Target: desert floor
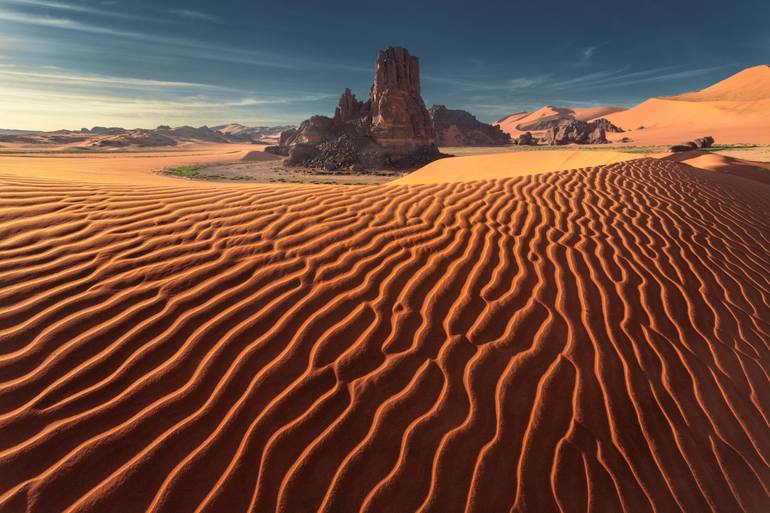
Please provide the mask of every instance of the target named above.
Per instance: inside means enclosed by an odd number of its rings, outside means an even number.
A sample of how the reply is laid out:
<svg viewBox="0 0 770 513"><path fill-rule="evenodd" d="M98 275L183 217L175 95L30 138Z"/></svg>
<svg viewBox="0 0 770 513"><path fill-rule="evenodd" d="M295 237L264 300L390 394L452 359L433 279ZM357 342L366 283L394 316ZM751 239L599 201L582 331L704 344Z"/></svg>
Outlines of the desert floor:
<svg viewBox="0 0 770 513"><path fill-rule="evenodd" d="M255 184L188 180L157 174L164 167L204 162L236 162L243 154L212 148L172 154L87 156L0 155L0 512L276 511L377 512L766 512L770 503L770 185L764 183L766 167L702 152L662 159L607 151L482 155L441 161L386 185Z"/></svg>

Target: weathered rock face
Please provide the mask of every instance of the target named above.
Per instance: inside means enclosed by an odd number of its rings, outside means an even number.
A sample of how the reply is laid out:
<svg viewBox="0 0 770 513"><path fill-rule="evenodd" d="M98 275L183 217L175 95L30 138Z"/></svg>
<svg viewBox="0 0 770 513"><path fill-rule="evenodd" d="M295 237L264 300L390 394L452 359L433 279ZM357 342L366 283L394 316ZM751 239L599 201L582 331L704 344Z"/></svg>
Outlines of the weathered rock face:
<svg viewBox="0 0 770 513"><path fill-rule="evenodd" d="M591 122L594 126L598 126L602 128L609 133L623 133L624 131L623 129L615 125L608 120L604 118L599 118Z"/></svg>
<svg viewBox="0 0 770 513"><path fill-rule="evenodd" d="M419 67L417 58L410 55L406 49L392 47L379 52L374 80L368 101L360 102L348 88L342 95L333 117L315 116L303 122L297 129L282 132L278 147L269 147L265 151L290 156L285 163L293 165L324 168L328 170L382 168L403 168L418 167L443 156L436 146L432 119L420 95ZM291 149L300 145L296 152Z"/></svg>
<svg viewBox="0 0 770 513"><path fill-rule="evenodd" d="M447 109L444 105L434 105L428 110L432 119L437 144L441 146L497 146L511 143L510 135L502 131L498 126L494 126L480 122L471 114L462 110Z"/></svg>
<svg viewBox="0 0 770 513"><path fill-rule="evenodd" d="M419 66L417 57L411 56L406 49L391 47L378 53L375 77L370 93L371 111L371 132L379 144L385 147L408 151L414 147L429 146L435 144L432 120L421 96L420 89Z"/></svg>
<svg viewBox="0 0 770 513"><path fill-rule="evenodd" d="M335 111L334 119L334 123L338 125L346 123L357 123L368 124L370 121L370 102L364 102L358 101L350 89L346 88Z"/></svg>
<svg viewBox="0 0 770 513"><path fill-rule="evenodd" d="M569 120L561 120L557 125L550 128L544 138L544 143L550 145L562 145L574 143L579 144L602 144L607 142L605 129L599 124L595 122L588 123L581 121L571 119Z"/></svg>

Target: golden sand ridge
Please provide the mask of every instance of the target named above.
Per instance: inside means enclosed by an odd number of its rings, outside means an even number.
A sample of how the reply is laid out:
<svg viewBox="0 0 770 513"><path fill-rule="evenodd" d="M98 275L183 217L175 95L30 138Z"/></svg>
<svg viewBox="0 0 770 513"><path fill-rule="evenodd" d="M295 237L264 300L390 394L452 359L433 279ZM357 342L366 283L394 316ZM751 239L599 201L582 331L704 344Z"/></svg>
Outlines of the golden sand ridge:
<svg viewBox="0 0 770 513"><path fill-rule="evenodd" d="M444 182L382 186L229 185L173 180L135 171L128 180L45 176L4 173L0 181L0 465L0 512L362 511L495 511L764 512L770 499L769 356L770 323L770 185L670 160L646 158L549 172L503 172L474 182L453 175Z"/></svg>

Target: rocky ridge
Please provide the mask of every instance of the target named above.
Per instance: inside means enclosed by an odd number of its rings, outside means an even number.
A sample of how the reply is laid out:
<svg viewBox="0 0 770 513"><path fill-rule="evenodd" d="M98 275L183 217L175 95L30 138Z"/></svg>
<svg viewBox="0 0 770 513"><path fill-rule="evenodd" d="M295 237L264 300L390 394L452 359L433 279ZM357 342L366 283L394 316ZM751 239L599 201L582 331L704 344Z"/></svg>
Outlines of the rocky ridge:
<svg viewBox="0 0 770 513"><path fill-rule="evenodd" d="M428 110L432 119L437 145L442 146L495 146L511 144L511 136L503 131L498 127L481 122L474 116L465 110L450 109L442 105L434 105Z"/></svg>

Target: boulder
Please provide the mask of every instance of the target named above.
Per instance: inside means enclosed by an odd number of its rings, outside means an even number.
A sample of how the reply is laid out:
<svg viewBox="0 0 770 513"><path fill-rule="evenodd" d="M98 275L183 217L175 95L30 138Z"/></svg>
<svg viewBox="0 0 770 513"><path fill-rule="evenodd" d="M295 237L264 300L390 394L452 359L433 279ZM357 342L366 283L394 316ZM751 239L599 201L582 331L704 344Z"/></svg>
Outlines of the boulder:
<svg viewBox="0 0 770 513"><path fill-rule="evenodd" d="M529 131L520 135L514 140L514 144L522 146L532 146L537 145L538 141Z"/></svg>
<svg viewBox="0 0 770 513"><path fill-rule="evenodd" d="M449 109L442 105L434 105L428 110L433 121L433 126L437 144L441 146L496 146L510 144L511 140L510 135L502 131L499 127L480 122L471 114L462 110Z"/></svg>
<svg viewBox="0 0 770 513"><path fill-rule="evenodd" d="M615 125L608 120L604 118L600 118L594 120L590 122L590 124L603 128L605 132L614 133L623 133L624 131L623 129Z"/></svg>
<svg viewBox="0 0 770 513"><path fill-rule="evenodd" d="M544 138L544 142L549 145L582 144L603 144L608 142L604 128L599 124L585 122L572 119L565 119L560 121L557 125L550 128Z"/></svg>
<svg viewBox="0 0 770 513"><path fill-rule="evenodd" d="M693 142L698 145L699 148L709 148L713 145L714 141L714 138L710 136L706 136L706 137L695 139Z"/></svg>
<svg viewBox="0 0 770 513"><path fill-rule="evenodd" d="M691 151L699 149L710 148L714 142L714 138L710 136L705 137L696 139L693 141L686 142L681 144L670 146L669 151L674 153L679 152Z"/></svg>

